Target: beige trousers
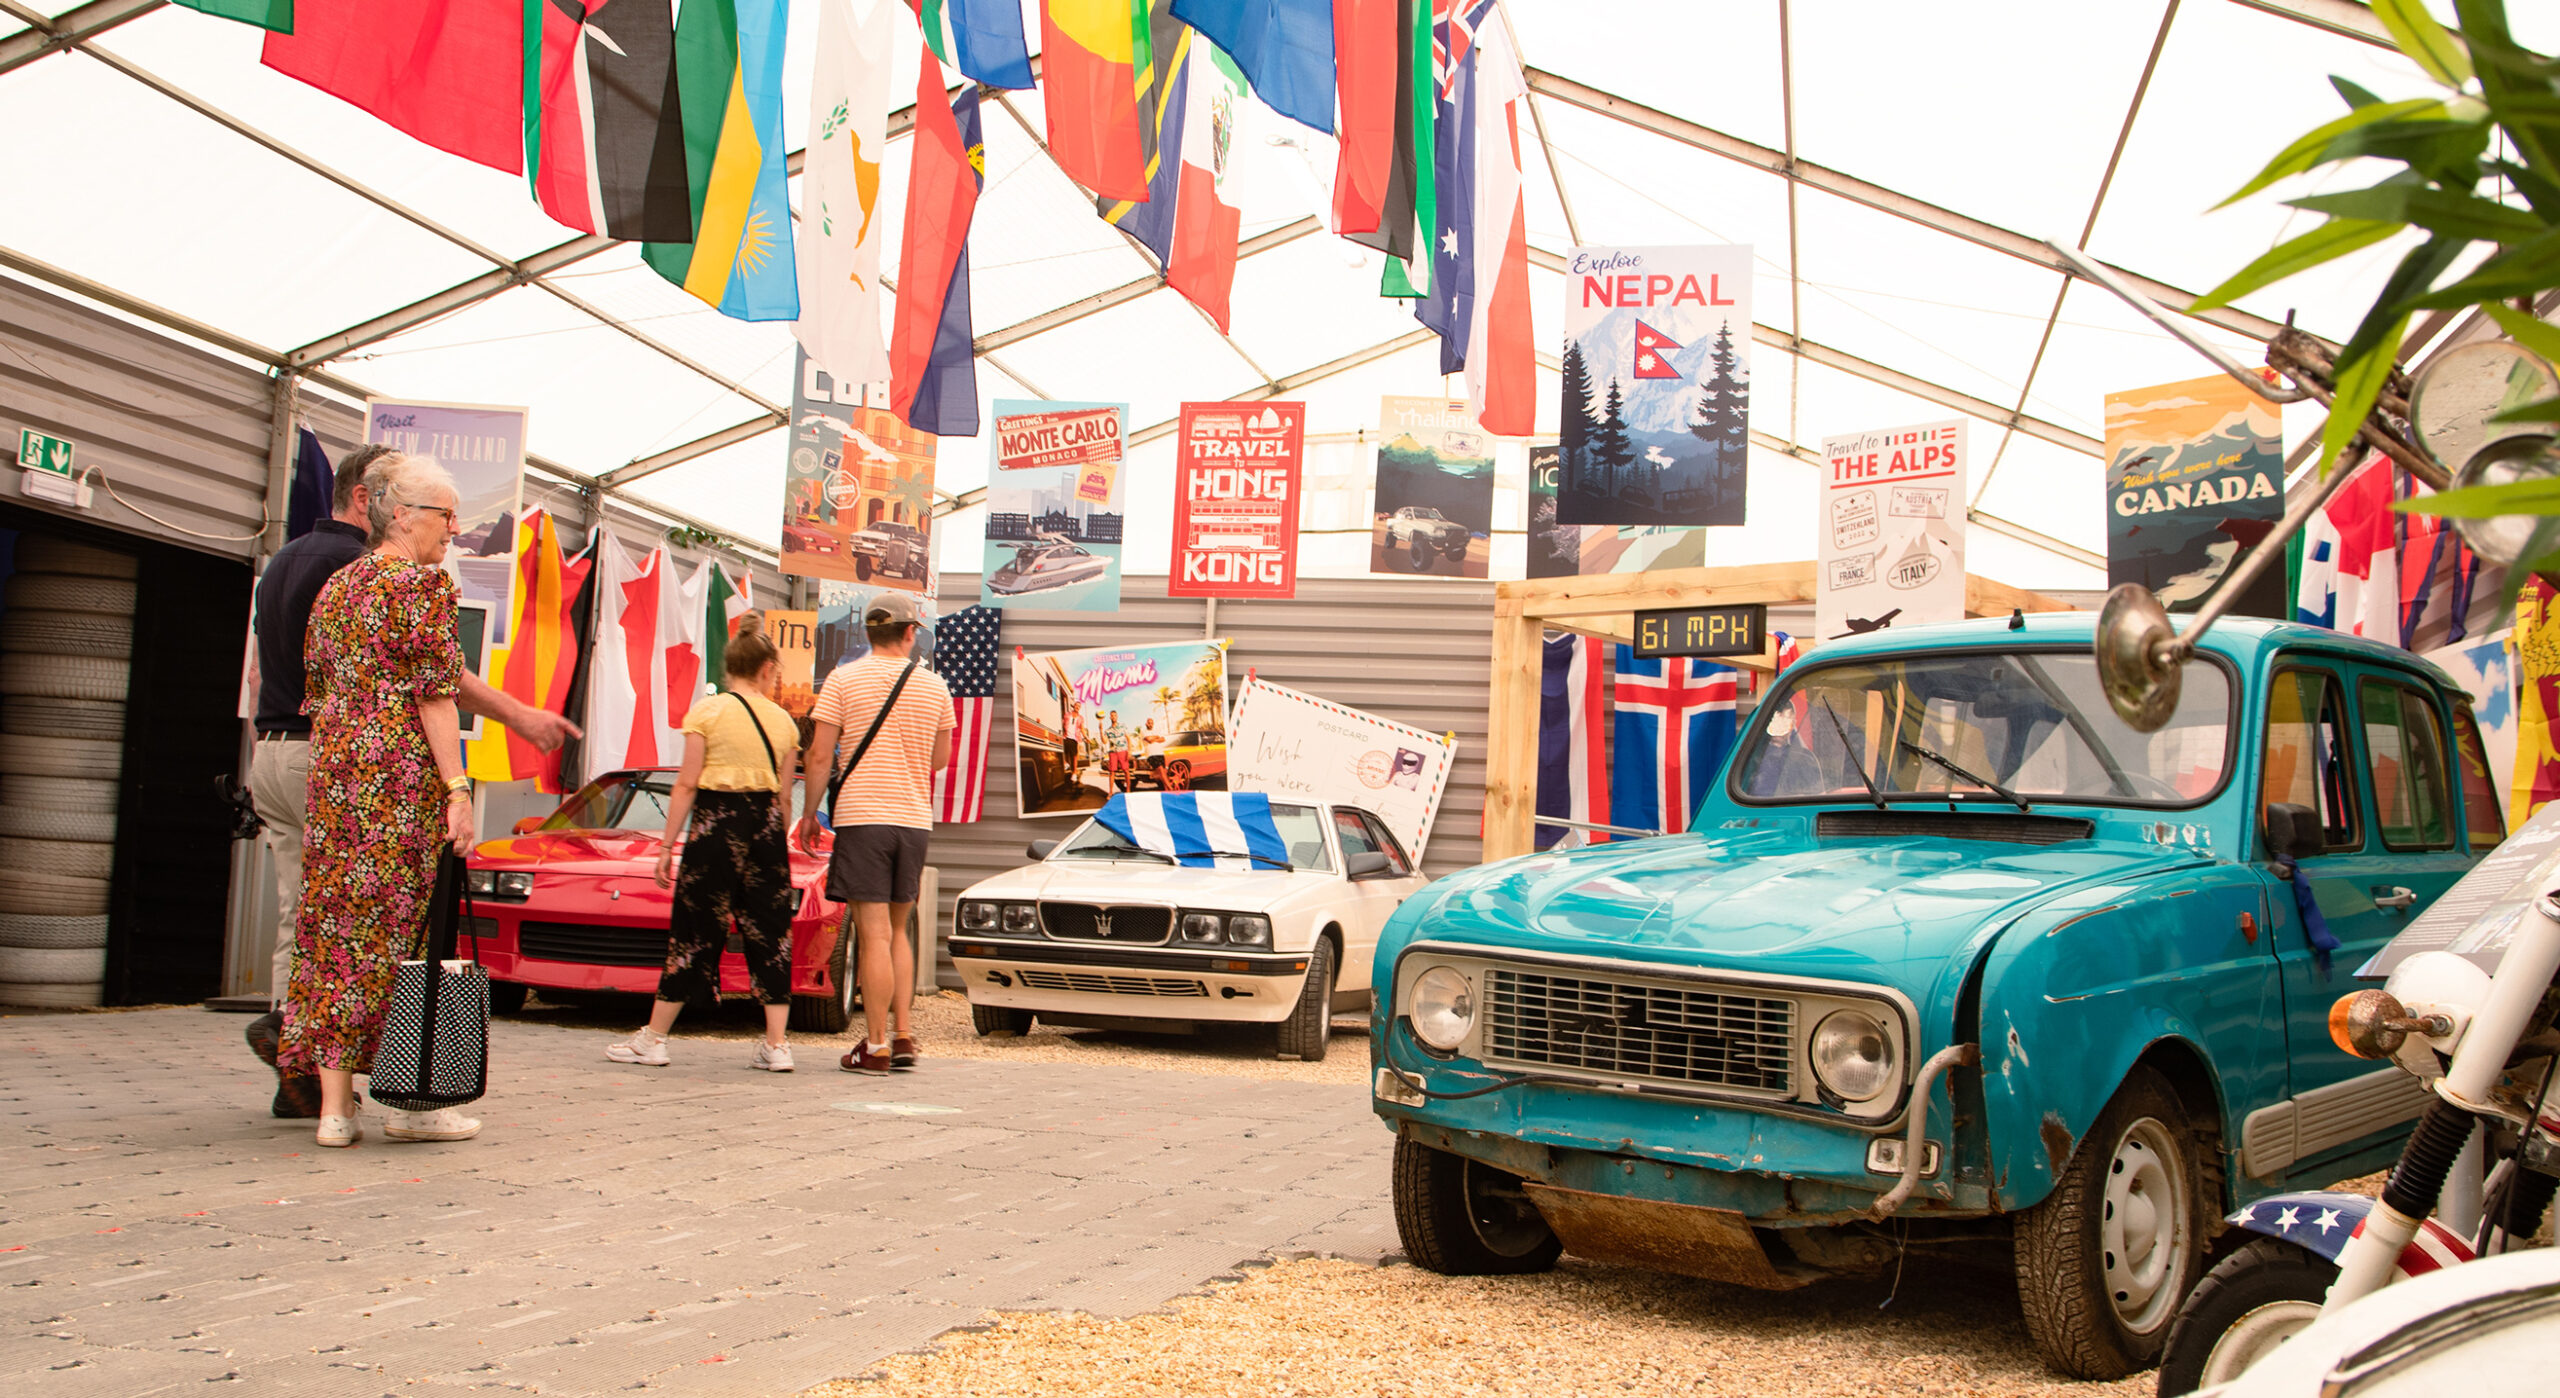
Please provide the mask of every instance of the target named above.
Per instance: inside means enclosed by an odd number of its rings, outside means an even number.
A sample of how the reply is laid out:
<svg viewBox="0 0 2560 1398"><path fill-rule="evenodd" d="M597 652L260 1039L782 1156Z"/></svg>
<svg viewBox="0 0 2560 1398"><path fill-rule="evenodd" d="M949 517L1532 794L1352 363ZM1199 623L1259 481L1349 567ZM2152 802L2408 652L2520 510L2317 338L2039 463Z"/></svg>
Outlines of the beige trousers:
<svg viewBox="0 0 2560 1398"><path fill-rule="evenodd" d="M257 814L266 826L263 836L276 877L278 918L274 933L269 995L272 1006L281 1008L293 965L298 912L303 882L303 844L311 744L305 739L280 739L261 736L256 742L250 769L249 789Z"/></svg>

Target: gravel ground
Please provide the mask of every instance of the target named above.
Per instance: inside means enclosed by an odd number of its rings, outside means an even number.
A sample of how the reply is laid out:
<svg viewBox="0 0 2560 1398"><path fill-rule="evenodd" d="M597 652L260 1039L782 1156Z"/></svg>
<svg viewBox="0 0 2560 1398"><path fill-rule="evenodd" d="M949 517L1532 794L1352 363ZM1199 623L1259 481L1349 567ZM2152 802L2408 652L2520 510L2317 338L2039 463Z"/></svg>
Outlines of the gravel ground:
<svg viewBox="0 0 2560 1398"><path fill-rule="evenodd" d="M990 1398L1063 1392L1151 1398L1179 1395L1415 1395L1657 1393L1803 1398L1920 1394L2010 1398L2149 1398L2155 1381L2147 1372L2110 1385L2060 1381L2042 1368L2025 1334L2007 1278L1946 1263L1912 1263L1896 1291L1884 1283L1834 1283L1784 1295L1752 1291L1567 1260L1551 1275L1521 1278L1448 1279L1408 1266L1378 1268L1334 1259L1285 1262L1161 1313L1108 1322L1083 1315L1006 1315L985 1331L951 1336L933 1353L894 1356L874 1375L820 1385L805 1398Z"/></svg>

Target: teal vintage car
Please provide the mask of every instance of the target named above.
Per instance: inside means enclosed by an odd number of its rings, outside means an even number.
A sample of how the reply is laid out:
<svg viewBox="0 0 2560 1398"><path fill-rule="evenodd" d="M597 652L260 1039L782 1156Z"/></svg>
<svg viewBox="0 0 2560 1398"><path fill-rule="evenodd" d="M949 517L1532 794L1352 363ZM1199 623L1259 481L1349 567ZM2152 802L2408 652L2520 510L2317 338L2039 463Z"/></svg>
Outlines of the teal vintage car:
<svg viewBox="0 0 2560 1398"><path fill-rule="evenodd" d="M1828 645L1786 674L1759 704L1689 832L1511 859L1443 879L1404 902L1379 943L1373 984L1393 990L1372 1031L1374 1110L1397 1132L1393 1192L1404 1249L1420 1266L1461 1275L1543 1270L1562 1252L1766 1288L1890 1268L1906 1249L1971 1249L2015 1266L2028 1326L2052 1365L2077 1377L2119 1377L2156 1359L2181 1297L2213 1258L2220 1218L2253 1198L2380 1169L2424 1099L2407 1073L2353 1059L2331 1043L2325 1018L2358 964L2504 836L2499 799L2465 695L2411 653L2308 626L2228 619L2204 637L2169 723L2154 734L2125 726L2101 696L2088 613L1892 630Z"/></svg>

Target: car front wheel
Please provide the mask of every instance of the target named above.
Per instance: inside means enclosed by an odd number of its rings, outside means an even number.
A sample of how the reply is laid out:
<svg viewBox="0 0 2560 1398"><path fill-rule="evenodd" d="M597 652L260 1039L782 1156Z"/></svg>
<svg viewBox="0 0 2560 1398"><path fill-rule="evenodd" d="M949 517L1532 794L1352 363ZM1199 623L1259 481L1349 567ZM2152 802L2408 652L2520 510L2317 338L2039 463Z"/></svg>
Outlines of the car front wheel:
<svg viewBox="0 0 2560 1398"><path fill-rule="evenodd" d="M1035 1012L1024 1009L971 1003L973 1027L979 1036L983 1037L1005 1032L1017 1036L1028 1034L1035 1024Z"/></svg>
<svg viewBox="0 0 2560 1398"><path fill-rule="evenodd" d="M530 987L522 983L492 980L488 984L491 1013L502 1015L513 1015L521 1012L527 1002Z"/></svg>
<svg viewBox="0 0 2560 1398"><path fill-rule="evenodd" d="M2335 1264L2302 1247L2277 1238L2259 1236L2211 1269L2179 1310L2162 1357L2157 1392L2160 1398L2172 1398L2231 1382L2263 1356L2315 1321L2338 1270Z"/></svg>
<svg viewBox="0 0 2560 1398"><path fill-rule="evenodd" d="M2158 1361L2181 1303L2198 1277L2208 1216L2201 1197L2204 1174L2196 1137L2172 1088L2151 1069L2137 1068L2075 1149L2050 1195L2018 1218L2014 1237L2015 1265L2026 1326L2050 1364L2073 1378L2118 1379Z"/></svg>
<svg viewBox="0 0 2560 1398"><path fill-rule="evenodd" d="M1333 986L1335 958L1331 940L1319 936L1310 954L1300 993L1287 1018L1278 1024L1276 1037L1277 1053L1283 1057L1294 1056L1305 1062L1322 1062L1328 1049L1331 1026L1330 1006Z"/></svg>
<svg viewBox="0 0 2560 1398"><path fill-rule="evenodd" d="M1415 572L1427 571L1433 564L1436 555L1428 545L1417 539L1409 550L1410 565Z"/></svg>
<svg viewBox="0 0 2560 1398"><path fill-rule="evenodd" d="M1415 1264L1438 1274L1458 1276L1528 1274L1552 1269L1562 1245L1515 1177L1465 1157L1400 1136L1396 1143L1392 1172L1394 1213L1402 1249Z"/></svg>

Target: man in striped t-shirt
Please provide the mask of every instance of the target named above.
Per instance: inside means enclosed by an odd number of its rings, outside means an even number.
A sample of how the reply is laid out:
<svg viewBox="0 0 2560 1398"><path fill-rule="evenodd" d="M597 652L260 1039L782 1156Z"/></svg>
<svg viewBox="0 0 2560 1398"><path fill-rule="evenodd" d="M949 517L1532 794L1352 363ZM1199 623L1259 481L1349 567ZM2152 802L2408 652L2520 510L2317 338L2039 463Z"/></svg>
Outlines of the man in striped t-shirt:
<svg viewBox="0 0 2560 1398"><path fill-rule="evenodd" d="M846 779L833 814L835 832L828 896L849 906L841 936L853 935L866 1028L865 1041L840 1059L844 1070L877 1073L913 1067L919 1051L910 1024L915 951L903 933L916 900L933 820L931 794L933 774L949 765L955 721L950 691L942 678L910 660L922 619L912 596L890 591L873 598L863 614L871 653L829 674L813 709L814 731L803 773L836 770L840 738L859 746L878 719L877 732ZM803 849L815 849L816 796L803 801L798 839Z"/></svg>

